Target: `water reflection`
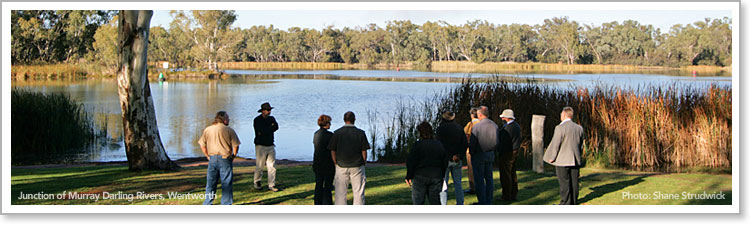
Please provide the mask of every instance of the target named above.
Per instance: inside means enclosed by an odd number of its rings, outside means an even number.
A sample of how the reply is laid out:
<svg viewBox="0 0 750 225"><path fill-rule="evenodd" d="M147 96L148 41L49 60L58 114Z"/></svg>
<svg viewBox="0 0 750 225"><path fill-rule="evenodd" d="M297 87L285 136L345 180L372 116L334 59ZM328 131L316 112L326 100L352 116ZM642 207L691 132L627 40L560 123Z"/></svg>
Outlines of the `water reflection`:
<svg viewBox="0 0 750 225"><path fill-rule="evenodd" d="M343 79L327 80L315 76L325 74L378 77L401 76L405 77L438 76L437 73L411 72L377 71L313 71L306 75L304 71L298 71L296 75L315 77L306 79L284 75L290 71L228 71L235 73L256 74L245 76L234 76L224 80L170 80L166 82L152 81L150 85L152 91L156 115L161 138L168 155L173 159L202 156L197 141L203 129L211 123L216 111L227 111L232 118L230 125L237 131L241 141L239 156L254 158L253 130L252 123L261 103L270 102L275 108L272 115L278 120L280 128L276 134L277 158L297 160L312 160L312 133L318 129L316 119L321 113L333 116L332 130L343 125L343 114L347 111L354 111L357 115L356 126L370 133L366 110L376 110L381 119L375 122L385 123L384 117L390 116L400 102L422 101L438 92L446 90L454 84L434 82L384 82L364 80L347 80ZM35 91L66 93L84 104L85 108L92 113L97 124L104 128L111 141L95 146L85 154L79 156L80 161L126 161L126 156L122 140L122 125L116 79L100 79L37 81L13 81L13 86L21 86ZM545 79L564 79L569 80L552 84L563 88L572 85L592 86L599 83L621 87L635 87L647 85L679 84L685 86L696 86L713 84L731 85L731 77L703 77L699 78L625 74L584 74L580 75L523 75ZM461 78L468 74L453 74L448 77ZM275 74L270 77L257 77L263 74ZM269 80L261 80L257 78L273 78ZM384 123L376 126L384 128Z"/></svg>

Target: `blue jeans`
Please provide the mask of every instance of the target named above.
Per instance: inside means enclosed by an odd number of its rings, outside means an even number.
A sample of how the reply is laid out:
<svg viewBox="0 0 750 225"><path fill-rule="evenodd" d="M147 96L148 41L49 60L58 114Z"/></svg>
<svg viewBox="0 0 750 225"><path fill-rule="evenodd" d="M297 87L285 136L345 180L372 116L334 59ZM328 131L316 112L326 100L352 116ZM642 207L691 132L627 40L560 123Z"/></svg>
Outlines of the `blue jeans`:
<svg viewBox="0 0 750 225"><path fill-rule="evenodd" d="M489 151L491 152L479 152L472 154L473 173L475 182L475 190L479 205L488 205L492 204L494 185L492 174L493 174L493 165L495 156L495 152Z"/></svg>
<svg viewBox="0 0 750 225"><path fill-rule="evenodd" d="M430 205L440 205L440 199L439 195L442 187L443 179L441 178L433 178L425 177L417 175L412 180L412 199L414 205L423 205L425 201L426 196Z"/></svg>
<svg viewBox="0 0 750 225"><path fill-rule="evenodd" d="M221 205L229 205L233 204L233 192L232 187L233 171L232 158L223 159L220 155L214 155L210 157L207 172L206 197L203 205L212 205L216 193L217 185L220 180L222 189Z"/></svg>
<svg viewBox="0 0 750 225"><path fill-rule="evenodd" d="M454 185L454 189L456 200L457 205L464 205L464 193L462 189L462 166L461 162L454 162L450 161L446 170L444 177L444 181L442 189L440 195L441 205L447 205L448 190L449 176L452 172L452 176Z"/></svg>

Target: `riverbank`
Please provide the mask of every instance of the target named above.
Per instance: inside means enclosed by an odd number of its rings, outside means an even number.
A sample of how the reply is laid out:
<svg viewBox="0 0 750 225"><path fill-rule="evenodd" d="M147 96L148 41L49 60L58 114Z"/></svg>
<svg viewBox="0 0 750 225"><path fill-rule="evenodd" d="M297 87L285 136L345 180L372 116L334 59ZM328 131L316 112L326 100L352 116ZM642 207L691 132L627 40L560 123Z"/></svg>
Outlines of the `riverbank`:
<svg viewBox="0 0 750 225"><path fill-rule="evenodd" d="M652 66L616 65L584 64L577 64L571 65L563 64L490 62L478 64L473 62L463 61L434 61L426 71L450 73L477 73L500 74L567 74L588 73L592 74L603 73L635 73L683 76L732 76L731 67L706 66L689 66L676 68L670 67ZM368 69L383 70L416 70L425 71L425 68L419 68L410 62L397 65L393 64L378 64L374 65L360 64L329 63L291 62L222 62L217 65L222 69L243 70L364 70ZM76 64L24 65L12 65L11 70L11 79L55 79L85 77L114 77L116 72L115 68L109 68L101 65L81 63ZM149 73L149 78L157 78L160 73L164 73L166 78L194 78L207 79L224 78L232 76L221 72L182 70L184 71L164 72L156 68L155 64L150 66Z"/></svg>
<svg viewBox="0 0 750 225"><path fill-rule="evenodd" d="M11 204L18 205L103 205L196 205L202 203L202 198L180 198L175 196L201 196L205 191L205 164L205 159L194 162L181 161L182 169L174 172L151 171L129 172L126 165L91 165L83 164L64 167L34 168L12 167L11 172ZM690 205L698 204L731 205L732 188L731 175L725 174L691 173L653 173L585 168L581 172L580 203L586 205L637 205L641 204ZM236 205L312 205L315 181L309 162L299 162L279 163L277 167L277 184L284 189L280 192L257 191L251 187L255 163L238 158L234 168L234 199ZM407 169L401 164L368 164L366 171L368 176L366 202L370 205L411 205L410 188L402 181ZM557 179L552 171L548 170L543 175L528 171L518 171L519 201L515 202L494 201L494 204L530 205L550 205L559 202ZM68 193L62 198L28 199L21 197L41 193L50 194ZM705 193L719 193L724 199L699 199L683 197L683 193L692 196ZM498 173L495 169L495 199L499 198L501 189ZM477 202L475 195L466 195L465 204ZM449 204L455 204L455 197L450 184L449 195ZM75 198L71 192L84 196L99 196L99 199ZM464 188L468 188L468 181L465 175L462 181ZM145 196L159 196L163 198L150 199ZM110 198L102 199L105 192ZM647 195L650 199L643 199L642 195ZM143 193L139 199L137 192Z"/></svg>

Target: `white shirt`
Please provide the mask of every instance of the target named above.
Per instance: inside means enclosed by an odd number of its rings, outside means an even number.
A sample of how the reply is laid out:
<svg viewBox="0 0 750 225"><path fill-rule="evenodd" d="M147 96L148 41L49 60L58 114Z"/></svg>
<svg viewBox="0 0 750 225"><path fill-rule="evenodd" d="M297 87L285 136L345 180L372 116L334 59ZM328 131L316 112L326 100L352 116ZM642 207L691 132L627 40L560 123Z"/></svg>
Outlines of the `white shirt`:
<svg viewBox="0 0 750 225"><path fill-rule="evenodd" d="M571 121L571 119L567 119L563 120L560 124L562 124L568 121Z"/></svg>

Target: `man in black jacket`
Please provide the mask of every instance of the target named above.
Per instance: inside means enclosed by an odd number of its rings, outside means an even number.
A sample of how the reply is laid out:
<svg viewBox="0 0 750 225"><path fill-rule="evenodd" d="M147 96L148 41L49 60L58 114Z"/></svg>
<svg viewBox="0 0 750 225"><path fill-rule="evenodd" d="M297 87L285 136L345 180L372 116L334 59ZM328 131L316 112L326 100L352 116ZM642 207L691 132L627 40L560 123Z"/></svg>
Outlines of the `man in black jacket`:
<svg viewBox="0 0 750 225"><path fill-rule="evenodd" d="M269 102L261 104L261 109L257 110L261 114L254 119L255 140L254 138L256 157L256 166L254 174L254 188L258 190L262 189L261 180L263 173L263 166L267 167L268 171L268 186L269 190L276 192L280 190L275 185L276 170L274 166L275 162L275 156L274 133L279 127L274 117L270 115L272 108Z"/></svg>
<svg viewBox="0 0 750 225"><path fill-rule="evenodd" d="M436 139L441 142L448 156L448 164L444 176L444 181L442 189L440 193L440 200L442 205L447 205L449 175L452 174L454 185L454 190L456 197L456 205L463 205L464 199L461 180L462 178L462 165L461 161L466 152L465 149L469 146L463 130L458 124L454 122L455 116L454 112L447 111L442 114L442 122L436 130Z"/></svg>
<svg viewBox="0 0 750 225"><path fill-rule="evenodd" d="M521 142L521 130L519 125L515 121L514 112L510 109L505 109L499 117L506 122L501 131L501 141L499 167L500 165L500 178L502 189L502 194L501 201L517 201L518 183L516 173L515 162Z"/></svg>

